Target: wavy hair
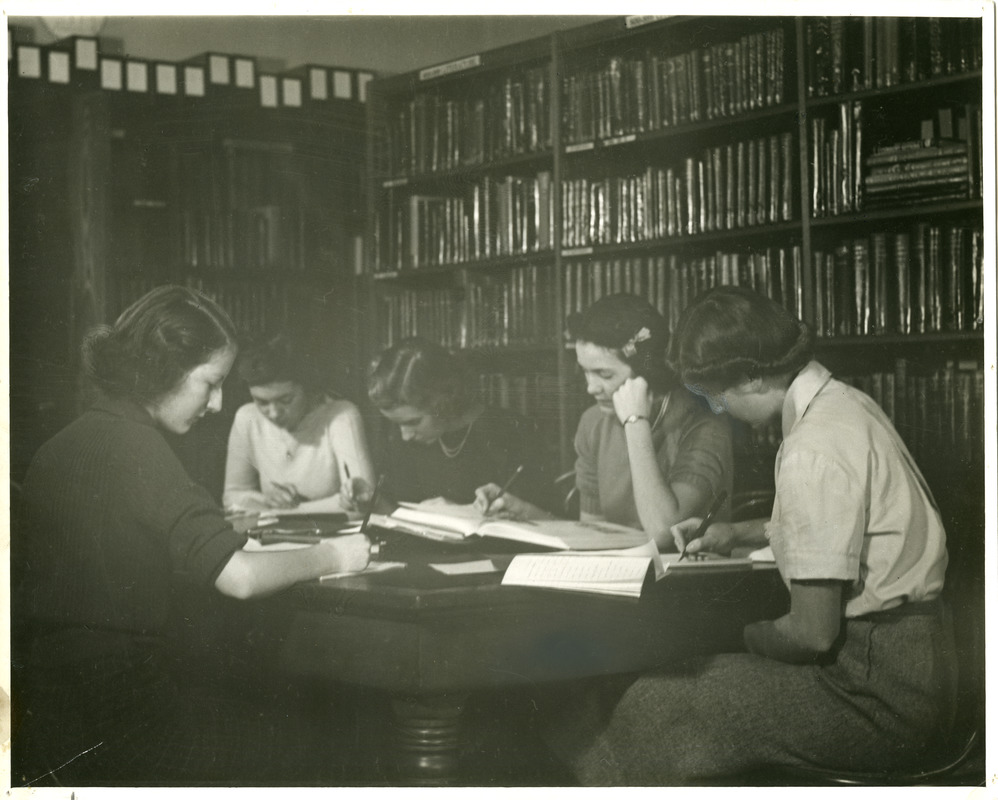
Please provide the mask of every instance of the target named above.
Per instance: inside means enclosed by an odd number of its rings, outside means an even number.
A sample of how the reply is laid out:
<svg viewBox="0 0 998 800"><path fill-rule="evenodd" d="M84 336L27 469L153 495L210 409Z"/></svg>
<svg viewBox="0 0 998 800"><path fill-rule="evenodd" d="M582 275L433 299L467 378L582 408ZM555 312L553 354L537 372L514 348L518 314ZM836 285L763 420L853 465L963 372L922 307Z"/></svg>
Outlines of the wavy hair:
<svg viewBox="0 0 998 800"><path fill-rule="evenodd" d="M784 307L763 295L742 287L722 286L708 291L698 296L684 311L673 334L670 361L685 384L715 390L727 389L747 379L798 373L813 358L813 336L811 330Z"/></svg>
<svg viewBox="0 0 998 800"><path fill-rule="evenodd" d="M667 360L669 334L666 320L650 303L634 294L620 293L605 296L580 313L572 314L567 321L567 336L573 340L588 342L614 351L620 359L631 367L636 376L643 377L653 391L662 395L676 386L678 381Z"/></svg>
<svg viewBox="0 0 998 800"><path fill-rule="evenodd" d="M191 370L205 363L219 350L238 346L235 327L225 311L205 295L184 286L164 285L152 290L128 307L111 326L99 326L86 337L82 346L83 365L88 377L102 393L115 397L125 397L141 404L158 400L175 388Z"/></svg>
<svg viewBox="0 0 998 800"><path fill-rule="evenodd" d="M306 391L313 392L319 391L319 380L301 345L285 332L277 332L248 342L240 354L237 369L240 378L250 387L259 386L279 382L291 382L301 385Z"/></svg>
<svg viewBox="0 0 998 800"><path fill-rule="evenodd" d="M460 359L441 346L421 337L409 337L402 340L382 353L372 364L368 379L368 397L377 408L385 410L407 405L427 411L440 419L452 420L461 416L479 402L476 380Z"/></svg>

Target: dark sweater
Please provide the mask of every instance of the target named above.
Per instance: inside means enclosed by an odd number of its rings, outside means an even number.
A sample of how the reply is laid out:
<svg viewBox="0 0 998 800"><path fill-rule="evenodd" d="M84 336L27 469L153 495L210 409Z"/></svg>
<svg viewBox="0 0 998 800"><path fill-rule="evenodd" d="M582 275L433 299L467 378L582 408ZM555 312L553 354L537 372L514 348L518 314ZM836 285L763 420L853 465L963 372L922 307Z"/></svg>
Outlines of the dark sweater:
<svg viewBox="0 0 998 800"><path fill-rule="evenodd" d="M520 464L526 468L510 489L510 493L545 507L550 505L551 479L545 467L540 438L535 424L523 416L501 408L488 406L475 421L459 454L450 458L442 450L438 441L428 444L402 441L397 426L391 430L380 461L386 476L384 490L387 497L395 501L417 502L436 497L444 497L451 502L465 504L473 502L475 489L490 482L502 485ZM468 428L448 434L447 439L455 447Z"/></svg>
<svg viewBox="0 0 998 800"><path fill-rule="evenodd" d="M25 530L21 532L24 569L17 613L40 630L74 629L90 633L99 654L99 633L158 638L168 630L171 583L210 588L232 554L244 545L246 537L233 531L220 508L206 491L193 483L146 411L127 401L103 400L42 446L31 465L24 483Z"/></svg>

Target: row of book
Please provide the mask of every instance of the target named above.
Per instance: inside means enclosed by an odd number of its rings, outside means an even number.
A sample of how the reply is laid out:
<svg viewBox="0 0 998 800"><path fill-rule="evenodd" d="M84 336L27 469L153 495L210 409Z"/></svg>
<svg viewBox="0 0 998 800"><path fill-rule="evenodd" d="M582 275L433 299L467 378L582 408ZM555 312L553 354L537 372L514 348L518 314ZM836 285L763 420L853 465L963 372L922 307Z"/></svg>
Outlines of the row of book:
<svg viewBox="0 0 998 800"><path fill-rule="evenodd" d="M536 266L526 266L495 275L475 275L466 288L466 311L461 339L464 347L501 346L527 346L558 341L557 318L550 311L550 299L554 295L551 270Z"/></svg>
<svg viewBox="0 0 998 800"><path fill-rule="evenodd" d="M469 91L477 96L451 97L438 92L419 92L389 113L382 154L388 174L395 176L417 175L455 169L516 155L546 151L551 149L550 96L547 67L534 67L485 84L476 83Z"/></svg>
<svg viewBox="0 0 998 800"><path fill-rule="evenodd" d="M464 335L464 312L461 293L454 289L422 289L418 290L404 290L382 295L380 299L380 312L378 316L378 330L380 337L380 347L384 349L404 338L418 335L432 340L447 348L456 349L468 346Z"/></svg>
<svg viewBox="0 0 998 800"><path fill-rule="evenodd" d="M945 106L934 109L930 118L922 121L920 138L881 144L868 151L864 143L864 123L863 102L856 100L838 104L835 122L825 117L811 117L811 214L816 218L879 208L982 197L983 180L982 153L983 122L981 105L968 104L956 108Z"/></svg>
<svg viewBox="0 0 998 800"><path fill-rule="evenodd" d="M248 336L255 335L262 331L279 329L295 316L306 300L291 284L261 281L249 283L235 279L209 279L188 276L182 283L201 292L214 300L228 313L240 334ZM163 282L152 277L130 277L118 280L115 293L118 313Z"/></svg>
<svg viewBox="0 0 998 800"><path fill-rule="evenodd" d="M180 195L178 216L182 264L187 268L240 269L331 272L352 270L351 241L345 214L335 210L335 189L314 178L302 156L279 146L247 143L242 146L225 148L225 158L219 160L204 152L181 152L178 161Z"/></svg>
<svg viewBox="0 0 998 800"><path fill-rule="evenodd" d="M448 196L413 194L406 196L398 190L390 189L377 215L375 233L376 272L478 261L491 258L551 250L553 237L551 173L544 171L530 178L509 175L499 178L483 176L466 188L461 196Z"/></svg>
<svg viewBox="0 0 998 800"><path fill-rule="evenodd" d="M921 469L930 475L941 451L959 453L958 462L968 475L978 473L984 462L984 373L981 363L972 360L946 361L941 367L929 368L914 360L897 358L892 369L853 374L835 374L836 378L865 392L884 410ZM757 427L740 429L746 451L774 452L782 440L781 423L775 421Z"/></svg>
<svg viewBox="0 0 998 800"><path fill-rule="evenodd" d="M811 323L819 336L981 330L984 320L983 232L979 229L923 223L901 232L876 232L868 236L843 240L830 250L816 249L814 253L815 316Z"/></svg>
<svg viewBox="0 0 998 800"><path fill-rule="evenodd" d="M776 28L768 31L748 34L737 39L670 55L651 50L632 56L616 55L593 67L571 71L562 80L562 124L564 141L570 145L609 139L682 124L741 114L753 110L781 104L784 100L784 72L785 50L783 28Z"/></svg>
<svg viewBox="0 0 998 800"><path fill-rule="evenodd" d="M835 95L846 92L887 87L982 69L982 23L980 18L907 17L857 17L811 17L806 22L807 72L807 92L810 97Z"/></svg>
<svg viewBox="0 0 998 800"><path fill-rule="evenodd" d="M482 400L488 404L508 409L540 422L539 428L542 434L549 429L551 434L556 435L554 427L559 416L560 383L556 374L533 372L526 374L514 374L503 372L488 372L479 374L479 388Z"/></svg>
<svg viewBox="0 0 998 800"><path fill-rule="evenodd" d="M795 208L794 153L792 134L788 132L705 149L699 156L684 159L681 166L648 167L640 175L599 179L582 178L564 181L562 191L563 247L571 248L595 245L631 243L677 236L729 230L792 220Z"/></svg>
<svg viewBox="0 0 998 800"><path fill-rule="evenodd" d="M785 248L766 248L752 252L717 252L708 256L685 259L675 254L586 261L572 260L564 265L564 312L566 316L583 310L605 295L623 292L643 297L666 317L670 330L674 328L683 310L700 293L718 285L736 285L745 286L773 298L802 318L804 314L804 301L801 251L799 245Z"/></svg>

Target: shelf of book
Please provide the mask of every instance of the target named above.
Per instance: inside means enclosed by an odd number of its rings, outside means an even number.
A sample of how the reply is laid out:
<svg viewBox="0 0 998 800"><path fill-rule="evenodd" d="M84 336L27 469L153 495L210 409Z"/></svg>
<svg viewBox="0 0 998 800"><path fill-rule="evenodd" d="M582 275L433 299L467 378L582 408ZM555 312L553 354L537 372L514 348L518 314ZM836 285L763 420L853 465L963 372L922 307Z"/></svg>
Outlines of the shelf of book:
<svg viewBox="0 0 998 800"><path fill-rule="evenodd" d="M371 94L384 116L374 119L369 194L371 217L367 267L374 298L405 296L410 333L441 334L452 347L475 347L468 321L485 319L497 328L483 337L485 347L539 347L550 335L563 394L560 404L561 468L572 464L571 434L586 399L574 397L571 351L561 345L565 317L609 293L623 290L645 296L673 325L687 302L699 292L719 284L744 284L776 298L816 329L820 350L864 362L866 349L888 347L907 359L943 346L941 357L973 360L979 356L983 315L982 53L980 19L724 17L619 17L555 34L546 44L532 39L521 58L505 47L502 66L477 77L450 73L439 87L415 74L373 82ZM513 153L476 146L473 158L457 157L448 103L488 100L488 87L517 83L544 86L551 116L545 129L537 113L523 115L529 140L546 146ZM436 302L457 310L446 331L418 321ZM520 257L536 272L537 287L520 296L514 273L526 274ZM538 314L545 325L507 333L507 320L532 320ZM504 108L490 124L505 135L511 118ZM424 130L415 122L419 104L434 109ZM453 154L434 164L425 140ZM498 198L490 192L500 184L525 188ZM412 153L400 161L404 131ZM453 270L446 290L436 274ZM484 136L478 123L470 128L473 142ZM476 283L477 271L487 265L488 277Z"/></svg>

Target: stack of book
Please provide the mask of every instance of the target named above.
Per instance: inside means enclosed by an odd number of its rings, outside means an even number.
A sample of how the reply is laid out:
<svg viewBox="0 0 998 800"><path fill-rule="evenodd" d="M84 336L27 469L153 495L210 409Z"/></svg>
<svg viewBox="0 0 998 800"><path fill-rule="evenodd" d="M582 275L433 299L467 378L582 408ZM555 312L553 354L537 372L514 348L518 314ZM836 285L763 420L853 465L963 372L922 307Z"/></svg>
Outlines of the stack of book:
<svg viewBox="0 0 998 800"><path fill-rule="evenodd" d="M967 141L955 139L910 140L878 148L864 161L868 171L864 181L864 190L870 209L878 206L942 201L974 197L980 189L973 185L971 175L977 176L977 165L971 171L972 148Z"/></svg>

